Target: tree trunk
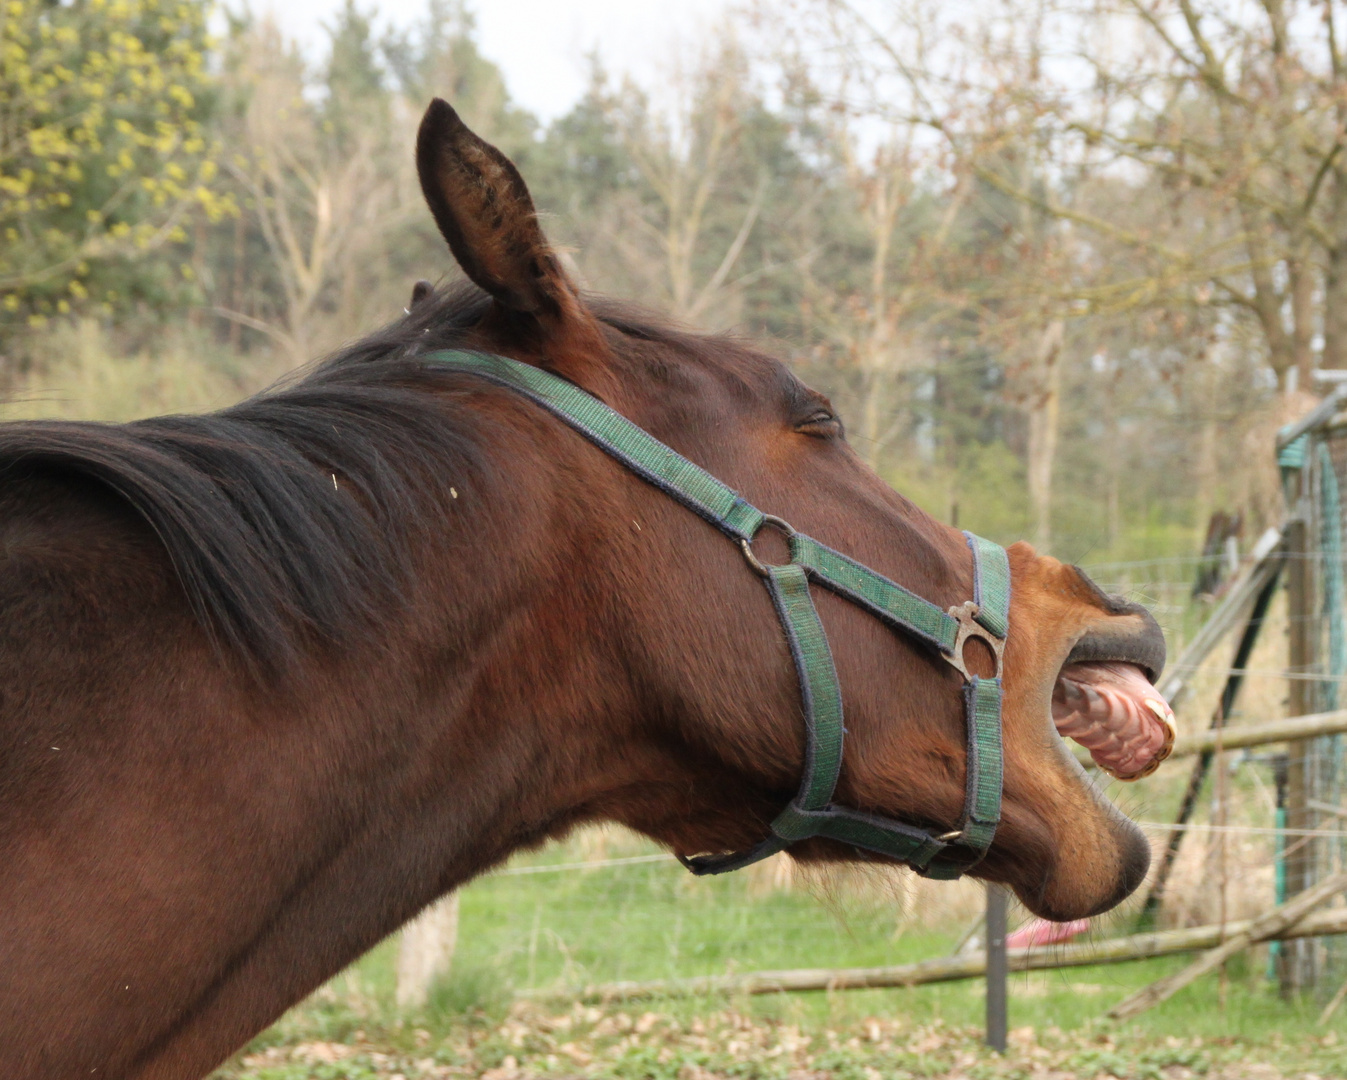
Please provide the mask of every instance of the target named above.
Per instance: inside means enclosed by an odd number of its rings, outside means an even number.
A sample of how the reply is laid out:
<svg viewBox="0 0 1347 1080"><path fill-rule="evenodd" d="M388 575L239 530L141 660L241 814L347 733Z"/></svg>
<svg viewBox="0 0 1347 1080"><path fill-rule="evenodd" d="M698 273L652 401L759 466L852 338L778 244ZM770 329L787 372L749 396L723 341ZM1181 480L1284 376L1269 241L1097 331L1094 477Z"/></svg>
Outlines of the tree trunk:
<svg viewBox="0 0 1347 1080"><path fill-rule="evenodd" d="M237 212L234 222L232 280L229 305L232 311L244 313L244 266L246 231L246 220L243 212ZM231 351L238 352L240 348L242 324L236 320L230 320L229 343Z"/></svg>
<svg viewBox="0 0 1347 1080"><path fill-rule="evenodd" d="M1308 390L1312 387L1313 350L1315 274L1307 252L1302 256L1290 261L1289 272L1292 325L1291 332L1292 360L1298 371L1298 385Z"/></svg>
<svg viewBox="0 0 1347 1080"><path fill-rule="evenodd" d="M1323 329L1323 351L1321 364L1323 368L1347 368L1347 170L1334 168L1330 226L1334 244L1328 248L1322 309Z"/></svg>
<svg viewBox="0 0 1347 1080"><path fill-rule="evenodd" d="M1047 552L1051 539L1052 478L1058 437L1060 405L1060 364L1064 327L1062 319L1055 319L1044 329L1035 360L1030 390L1028 424L1027 457L1028 489L1033 519L1033 543L1040 553Z"/></svg>
<svg viewBox="0 0 1347 1080"><path fill-rule="evenodd" d="M400 1008L416 1008L426 1004L432 984L448 974L456 948L459 916L459 895L455 892L429 906L402 930L396 967L396 1001Z"/></svg>
<svg viewBox="0 0 1347 1080"><path fill-rule="evenodd" d="M1283 321L1283 297L1277 289L1271 267L1270 250L1265 234L1267 230L1263 217L1251 207L1247 199L1242 197L1237 200L1241 216L1245 246L1250 262L1250 274L1253 284L1253 306L1267 343L1270 362L1283 384L1288 371L1295 366L1294 348Z"/></svg>

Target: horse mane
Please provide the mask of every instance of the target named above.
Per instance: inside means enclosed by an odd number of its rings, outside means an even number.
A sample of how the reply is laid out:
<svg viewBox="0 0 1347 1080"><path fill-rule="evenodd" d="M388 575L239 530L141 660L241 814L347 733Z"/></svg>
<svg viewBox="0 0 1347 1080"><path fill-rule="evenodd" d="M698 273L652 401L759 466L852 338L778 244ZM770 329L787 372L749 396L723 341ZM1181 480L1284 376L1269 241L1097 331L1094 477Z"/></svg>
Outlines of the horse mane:
<svg viewBox="0 0 1347 1080"><path fill-rule="evenodd" d="M463 281L419 302L405 317L342 349L304 372L224 410L204 415L169 415L125 423L22 421L0 424L0 488L24 477L92 482L106 489L149 526L166 552L195 615L214 639L262 670L281 670L304 635L336 643L375 628L407 587L412 569L408 527L447 509L452 479L484 475L485 458L474 435L473 416L442 395L427 393L444 375L418 361L426 351L460 346L491 304L487 294ZM680 330L635 307L595 298L590 309L628 343L626 361L664 368L668 351L705 358L734 343Z"/></svg>
<svg viewBox="0 0 1347 1080"><path fill-rule="evenodd" d="M411 571L407 528L448 506L452 478L485 472L472 418L441 395L427 393L444 375L419 362L420 354L460 346L491 304L488 295L464 281L423 300L405 317L342 349L303 373L224 410L204 415L169 415L126 423L23 421L0 424L0 486L28 477L92 482L108 490L150 527L168 556L195 615L211 636L255 665L272 671L283 667L305 634L336 643L373 629L407 587ZM591 310L631 344L629 359L649 363L665 348L706 357L714 340L661 322L639 308L595 298Z"/></svg>
<svg viewBox="0 0 1347 1080"><path fill-rule="evenodd" d="M24 478L92 483L108 490L152 530L170 560L195 616L217 642L242 656L252 667L281 670L305 635L336 642L375 627L408 584L410 549L404 541L409 527L449 499L450 479L482 471L470 417L455 414L452 402L426 392L438 376L415 358L423 351L456 346L487 309L488 298L473 286L443 290L407 316L338 352L301 375L221 411L204 415L171 415L125 423L25 421L0 424L0 490Z"/></svg>

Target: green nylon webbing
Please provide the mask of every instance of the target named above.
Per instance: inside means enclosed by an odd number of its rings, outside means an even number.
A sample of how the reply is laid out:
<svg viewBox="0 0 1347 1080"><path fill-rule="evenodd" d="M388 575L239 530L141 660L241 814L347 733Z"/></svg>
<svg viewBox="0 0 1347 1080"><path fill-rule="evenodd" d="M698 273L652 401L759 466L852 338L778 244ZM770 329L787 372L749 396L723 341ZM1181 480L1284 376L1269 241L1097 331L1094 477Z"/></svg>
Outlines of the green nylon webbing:
<svg viewBox="0 0 1347 1080"><path fill-rule="evenodd" d="M999 822L1002 773L1000 714L1001 690L999 680L972 679L966 686L968 736L967 793L959 840L946 843L927 832L891 820L835 806L802 806L798 798L771 823L772 832L787 843L820 836L898 859L933 878L955 879L976 864L989 848Z"/></svg>
<svg viewBox="0 0 1347 1080"><path fill-rule="evenodd" d="M951 848L923 831L887 819L834 806L830 803L840 771L844 732L840 689L827 640L810 595L805 568L791 564L768 567L767 586L782 622L798 676L806 734L804 775L796 798L771 822L769 837L745 851L679 859L689 869L696 874L719 874L739 869L774 854L801 839L822 837L883 854L939 877L932 860ZM977 859L959 861L955 876Z"/></svg>
<svg viewBox="0 0 1347 1080"><path fill-rule="evenodd" d="M585 391L537 367L498 356L465 351L445 350L429 354L425 359L438 366L470 372L525 394L617 459L736 539L753 539L765 516L726 485ZM950 653L957 637L958 623L945 611L867 567L800 533L791 538L792 560L804 566L815 580L872 611L876 616Z"/></svg>
<svg viewBox="0 0 1347 1080"><path fill-rule="evenodd" d="M1002 689L999 679L982 679L975 676L965 685L966 714L968 721L967 742L969 761L966 767L968 787L962 845L984 851L990 845L999 821L1003 776L1003 760L1001 723Z"/></svg>
<svg viewBox="0 0 1347 1080"><path fill-rule="evenodd" d="M946 653L952 652L958 633L958 622L941 609L866 567L803 534L790 536L790 554L792 561L804 567L813 579L870 611L883 621L900 624L902 628L915 632Z"/></svg>
<svg viewBox="0 0 1347 1080"><path fill-rule="evenodd" d="M769 588L779 615L787 629L791 648L798 670L804 713L807 718L804 782L794 804L809 810L823 809L830 803L840 773L844 730L840 687L825 632L813 603L805 570L800 565L769 566Z"/></svg>
<svg viewBox="0 0 1347 1080"><path fill-rule="evenodd" d="M525 394L613 456L736 539L751 539L761 526L763 515L733 490L582 389L538 367L498 356L467 351L445 350L428 354L424 359L437 366L471 372Z"/></svg>
<svg viewBox="0 0 1347 1080"><path fill-rule="evenodd" d="M695 873L719 873L741 868L808 837L825 837L901 860L934 877L956 877L977 862L990 846L999 818L1003 774L1000 680L971 678L965 685L967 749L965 806L958 839L946 843L926 830L830 804L841 769L844 732L841 693L827 639L808 588L812 579L886 622L951 655L958 636L958 622L946 612L867 567L803 534L791 533L791 563L765 567L765 581L786 633L799 683L806 729L806 752L801 787L795 799L771 824L771 834L747 851L679 859ZM439 351L424 358L438 367L472 373L526 395L642 477L734 538L749 543L764 523L764 515L717 479L581 389L541 369L502 357L465 351ZM974 618L990 633L1003 640L1008 632L1010 581L1006 552L999 546L965 532L974 561L974 598L980 609Z"/></svg>
<svg viewBox="0 0 1347 1080"><path fill-rule="evenodd" d="M1004 548L966 531L965 536L974 557L974 601L980 606L976 620L987 630L998 638L1006 639L1009 629L1010 575L1007 553Z"/></svg>

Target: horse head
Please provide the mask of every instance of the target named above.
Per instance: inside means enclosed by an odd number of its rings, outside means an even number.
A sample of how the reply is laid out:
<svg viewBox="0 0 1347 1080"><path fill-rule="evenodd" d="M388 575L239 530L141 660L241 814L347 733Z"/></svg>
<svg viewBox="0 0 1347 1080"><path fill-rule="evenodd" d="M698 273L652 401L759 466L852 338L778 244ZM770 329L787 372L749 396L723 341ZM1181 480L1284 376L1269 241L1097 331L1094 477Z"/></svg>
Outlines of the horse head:
<svg viewBox="0 0 1347 1080"><path fill-rule="evenodd" d="M932 518L886 485L847 444L842 419L826 398L802 384L779 362L730 339L659 329L607 302L583 297L546 241L522 177L506 157L467 129L448 105L437 100L422 120L417 161L426 199L461 268L492 300L467 344L542 367L593 394L767 511L946 608L972 596L972 564L963 535ZM617 535L583 556L574 572L611 594L624 613L619 633L652 710L629 736L666 757L655 770L605 794L601 811L685 853L740 849L756 841L791 793L803 763L800 709L784 642L756 580L713 530L635 479L625 481L620 509L596 497L588 524ZM1009 550L1013 600L1004 659L1004 798L997 840L974 874L1011 885L1031 911L1060 920L1110 909L1140 884L1149 863L1148 842L1087 777L1058 734L1065 730L1087 745L1104 768L1127 779L1155 768L1172 738L1172 717L1152 685L1164 663L1163 634L1144 608L1105 595L1082 572L1019 543ZM956 824L965 795L965 738L957 672L930 651L885 629L841 599L825 594L818 601L845 697L848 737L837 802L942 832ZM790 849L799 859L830 860L874 857L833 840L805 840ZM969 664L988 673L991 658L969 643Z"/></svg>
<svg viewBox="0 0 1347 1080"><path fill-rule="evenodd" d="M437 101L422 122L416 159L429 208L471 284L436 292L420 283L404 317L298 378L219 413L108 425L41 422L0 424L0 1008L0 1076L171 1079L197 1077L440 895L517 852L586 821L620 821L687 857L755 846L794 796L807 760L800 678L761 575L787 558L778 527L736 543L517 390L434 360L448 350L490 356L570 390L585 410L610 410L761 509L945 611L975 595L970 544L893 491L853 453L834 407L772 359L732 339L689 333L580 291L545 238L519 171ZM1152 768L1166 746L1168 713L1151 687L1165 655L1159 628L1142 609L1105 596L1081 572L1018 544L1009 549L1010 598L1003 661L1003 786L994 840L973 873L1012 885L1031 911L1062 920L1109 908L1139 883L1148 863L1145 839L1091 784L1058 733L1073 733L1109 771L1128 777ZM847 733L834 796L837 805L941 836L959 829L969 768L962 675L941 652L892 630L839 594L816 589L817 620L830 645ZM789 849L803 860L875 859L869 849L815 836ZM996 674L986 636L954 655L979 678Z"/></svg>

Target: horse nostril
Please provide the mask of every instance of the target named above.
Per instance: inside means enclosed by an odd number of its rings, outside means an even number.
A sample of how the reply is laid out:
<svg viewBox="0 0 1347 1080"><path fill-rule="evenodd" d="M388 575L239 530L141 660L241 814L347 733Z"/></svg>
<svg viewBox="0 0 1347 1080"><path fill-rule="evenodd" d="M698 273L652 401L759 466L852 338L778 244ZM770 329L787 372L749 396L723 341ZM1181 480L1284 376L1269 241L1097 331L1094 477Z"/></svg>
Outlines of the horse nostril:
<svg viewBox="0 0 1347 1080"><path fill-rule="evenodd" d="M963 647L963 659L965 667L970 674L983 678L990 678L996 675L996 658L987 642L975 637L970 637L965 640Z"/></svg>

